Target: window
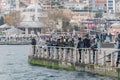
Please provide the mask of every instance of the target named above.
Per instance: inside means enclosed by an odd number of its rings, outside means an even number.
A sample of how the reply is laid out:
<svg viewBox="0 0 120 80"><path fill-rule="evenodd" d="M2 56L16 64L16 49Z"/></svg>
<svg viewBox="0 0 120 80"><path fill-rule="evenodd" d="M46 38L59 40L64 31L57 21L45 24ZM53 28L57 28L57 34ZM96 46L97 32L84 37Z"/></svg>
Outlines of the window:
<svg viewBox="0 0 120 80"><path fill-rule="evenodd" d="M29 9L30 12L35 12L35 9Z"/></svg>
<svg viewBox="0 0 120 80"><path fill-rule="evenodd" d="M80 16L84 16L84 14L80 14Z"/></svg>
<svg viewBox="0 0 120 80"><path fill-rule="evenodd" d="M107 13L107 11L104 11L104 13Z"/></svg>
<svg viewBox="0 0 120 80"><path fill-rule="evenodd" d="M109 7L108 9L113 9L113 7Z"/></svg>
<svg viewBox="0 0 120 80"><path fill-rule="evenodd" d="M113 3L113 1L108 1L108 3Z"/></svg>
<svg viewBox="0 0 120 80"><path fill-rule="evenodd" d="M108 6L113 6L113 4L108 4Z"/></svg>
<svg viewBox="0 0 120 80"><path fill-rule="evenodd" d="M103 5L106 6L106 4Z"/></svg>

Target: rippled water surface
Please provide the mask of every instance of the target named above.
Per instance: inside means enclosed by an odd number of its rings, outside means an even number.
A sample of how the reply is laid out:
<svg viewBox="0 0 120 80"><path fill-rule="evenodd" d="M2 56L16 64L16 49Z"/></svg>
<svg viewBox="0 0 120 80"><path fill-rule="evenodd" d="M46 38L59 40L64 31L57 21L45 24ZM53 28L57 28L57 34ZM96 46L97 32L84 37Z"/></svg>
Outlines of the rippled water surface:
<svg viewBox="0 0 120 80"><path fill-rule="evenodd" d="M119 79L115 79L108 77L103 77L96 75L91 74L89 73L73 71L72 72L68 71L61 70L57 70L45 68L44 67L32 66L28 64L28 56L30 52L31 46L29 45L0 45L0 80L117 80Z"/></svg>

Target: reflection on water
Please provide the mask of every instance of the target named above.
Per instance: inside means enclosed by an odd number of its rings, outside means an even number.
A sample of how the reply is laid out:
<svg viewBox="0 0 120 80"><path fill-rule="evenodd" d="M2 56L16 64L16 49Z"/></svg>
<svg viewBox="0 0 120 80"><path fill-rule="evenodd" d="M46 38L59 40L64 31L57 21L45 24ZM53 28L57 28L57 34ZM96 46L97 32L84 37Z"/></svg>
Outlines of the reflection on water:
<svg viewBox="0 0 120 80"><path fill-rule="evenodd" d="M118 79L114 79L107 77L101 77L97 75L94 75L89 73L73 71L69 72L71 71L58 70L50 69L42 67L34 66L29 65L27 59L28 61L28 54L31 52L29 51L31 47L30 45L0 45L0 55L1 53L0 58L0 80L116 80Z"/></svg>

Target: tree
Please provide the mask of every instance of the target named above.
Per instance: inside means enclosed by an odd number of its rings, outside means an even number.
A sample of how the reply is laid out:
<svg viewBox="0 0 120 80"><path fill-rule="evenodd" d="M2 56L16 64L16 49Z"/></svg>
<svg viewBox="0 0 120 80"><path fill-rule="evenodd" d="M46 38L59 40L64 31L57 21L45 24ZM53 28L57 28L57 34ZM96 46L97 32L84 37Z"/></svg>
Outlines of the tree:
<svg viewBox="0 0 120 80"><path fill-rule="evenodd" d="M50 18L53 19L57 24L60 19L62 22L62 30L64 31L68 31L66 30L71 29L70 18L71 20L71 15L69 11L68 12L63 9L55 9L53 14L52 14L53 17ZM67 14L68 13L70 14ZM51 16L51 15L50 15L50 16Z"/></svg>
<svg viewBox="0 0 120 80"><path fill-rule="evenodd" d="M79 28L77 24L74 25L74 30L77 31L79 31Z"/></svg>
<svg viewBox="0 0 120 80"><path fill-rule="evenodd" d="M85 5L84 10L88 10L88 7L86 6Z"/></svg>
<svg viewBox="0 0 120 80"><path fill-rule="evenodd" d="M5 16L5 23L9 24L8 25L17 27L19 24L23 19L23 17L21 17L20 12L21 11L13 11L15 12L11 12L9 15Z"/></svg>
<svg viewBox="0 0 120 80"><path fill-rule="evenodd" d="M51 0L51 5L54 9L56 5L56 8L62 8L60 9L64 8L62 4L61 6L61 1L60 0L54 1L56 0Z"/></svg>
<svg viewBox="0 0 120 80"><path fill-rule="evenodd" d="M95 14L95 18L102 18L103 13L102 12L98 12Z"/></svg>
<svg viewBox="0 0 120 80"><path fill-rule="evenodd" d="M56 24L57 26L59 22L60 19L62 22L62 27L63 31L68 31L66 30L70 28L70 22L69 24L70 20L70 17L72 16L67 16L69 15L65 14L64 10L60 9L52 9L50 10L49 10L46 12L48 17L40 20L42 22L45 24L46 24L47 28L49 28L49 31L52 32L52 30L57 30Z"/></svg>
<svg viewBox="0 0 120 80"><path fill-rule="evenodd" d="M41 22L44 24L45 24L43 28L42 29L42 33L44 33L48 32L49 27L48 26L48 18L46 17L42 17L38 20Z"/></svg>

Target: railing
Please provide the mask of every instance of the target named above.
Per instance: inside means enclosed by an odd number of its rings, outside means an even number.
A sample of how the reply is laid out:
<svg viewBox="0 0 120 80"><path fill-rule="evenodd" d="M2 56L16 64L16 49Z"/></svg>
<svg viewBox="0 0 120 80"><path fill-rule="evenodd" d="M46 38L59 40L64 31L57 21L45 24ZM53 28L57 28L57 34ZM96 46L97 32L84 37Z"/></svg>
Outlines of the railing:
<svg viewBox="0 0 120 80"><path fill-rule="evenodd" d="M120 51L120 50L116 49L99 49L93 50L89 48L82 48L80 49L72 47L64 47L48 46L44 47L37 45L36 46L35 51L32 51L35 57L36 56L37 58L41 58L55 60L66 62L75 63L94 64L108 66L116 66L116 62L118 51ZM79 50L81 50L81 56L81 61L79 61L80 56L79 52L80 52Z"/></svg>

